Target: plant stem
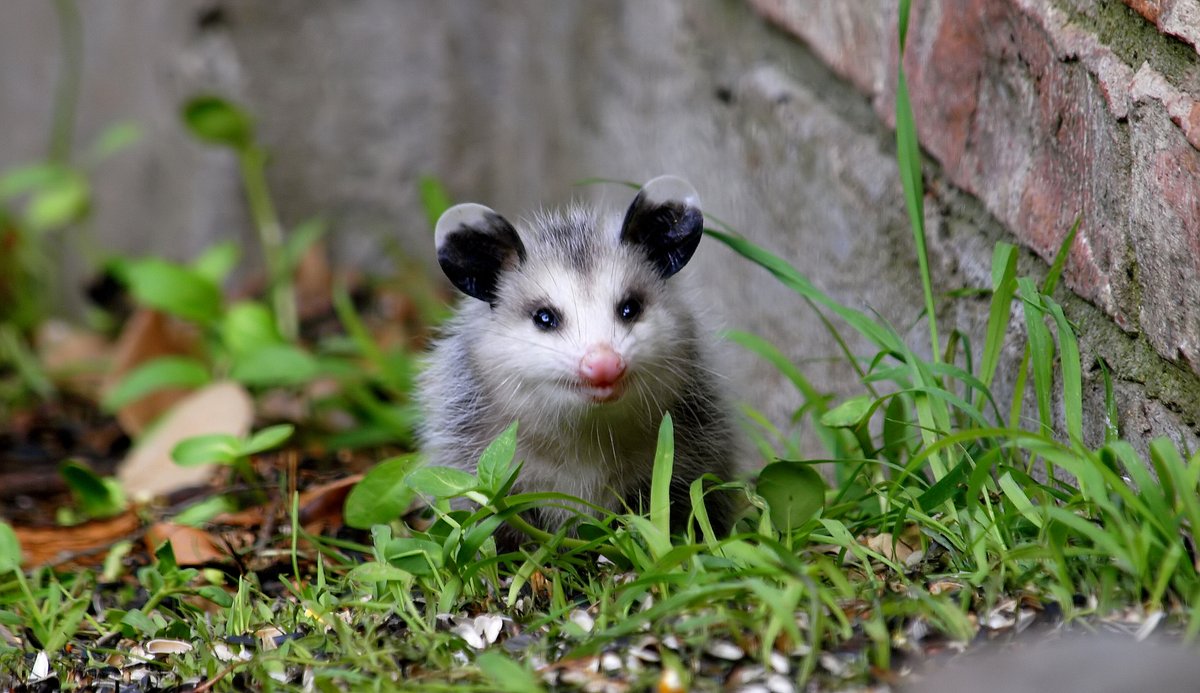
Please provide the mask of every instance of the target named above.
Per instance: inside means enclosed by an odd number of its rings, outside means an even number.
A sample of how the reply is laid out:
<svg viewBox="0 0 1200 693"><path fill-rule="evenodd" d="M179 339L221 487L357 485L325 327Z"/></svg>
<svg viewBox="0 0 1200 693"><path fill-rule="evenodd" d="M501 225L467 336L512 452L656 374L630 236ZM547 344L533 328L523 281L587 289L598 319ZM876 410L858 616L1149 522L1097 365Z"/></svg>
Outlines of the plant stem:
<svg viewBox="0 0 1200 693"><path fill-rule="evenodd" d="M284 263L283 232L268 191L264 172L265 156L262 149L255 145L239 151L239 162L247 199L259 238L269 277L269 290L279 332L285 339L292 341L298 336L297 312L291 277L287 275Z"/></svg>
<svg viewBox="0 0 1200 693"><path fill-rule="evenodd" d="M72 147L82 65L82 24L78 7L75 0L55 0L54 4L60 30L62 64L56 88L52 127L49 145L49 158L63 164L69 160Z"/></svg>

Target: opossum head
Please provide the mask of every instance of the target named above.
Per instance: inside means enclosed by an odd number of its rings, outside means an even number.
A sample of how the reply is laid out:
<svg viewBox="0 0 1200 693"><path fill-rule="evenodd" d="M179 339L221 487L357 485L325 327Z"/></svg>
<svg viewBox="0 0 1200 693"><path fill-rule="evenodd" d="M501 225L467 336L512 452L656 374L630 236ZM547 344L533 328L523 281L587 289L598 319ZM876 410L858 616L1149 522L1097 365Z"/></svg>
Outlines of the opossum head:
<svg viewBox="0 0 1200 693"><path fill-rule="evenodd" d="M461 328L470 340L473 365L493 395L511 406L515 418L532 411L543 417L588 410L662 411L691 369L697 368L694 316L670 279L688 263L702 237L703 222L698 196L690 184L674 176L662 176L647 183L637 194L623 217L581 208L540 215L518 228L489 208L474 204L457 205L446 211L436 225L437 256L442 269L456 287L479 302L462 307Z"/></svg>

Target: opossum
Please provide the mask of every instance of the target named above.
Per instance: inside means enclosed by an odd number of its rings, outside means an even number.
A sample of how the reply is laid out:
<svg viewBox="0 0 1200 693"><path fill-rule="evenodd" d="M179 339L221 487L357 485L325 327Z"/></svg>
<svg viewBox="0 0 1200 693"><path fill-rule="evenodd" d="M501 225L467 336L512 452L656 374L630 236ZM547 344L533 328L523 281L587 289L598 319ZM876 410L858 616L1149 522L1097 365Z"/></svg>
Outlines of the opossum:
<svg viewBox="0 0 1200 693"><path fill-rule="evenodd" d="M672 414L675 443L674 472L670 490L673 528L682 529L690 514L691 483L708 472L726 480L734 477L739 435L720 376L714 372L709 341L688 291L672 278L688 263L702 238L703 219L696 190L681 177L661 176L646 183L622 216L579 205L555 212L542 212L515 226L491 209L478 204L459 204L445 211L435 226L437 260L450 282L467 296L434 345L418 384L425 420L419 434L428 463L473 471L484 448L514 421L518 422L517 459L525 461L513 492L562 492L615 512L644 510L648 501L658 428L666 412ZM712 492L705 499L709 519L719 532L727 531L735 508L729 492ZM578 513L562 507L538 509L530 521L553 532Z"/></svg>

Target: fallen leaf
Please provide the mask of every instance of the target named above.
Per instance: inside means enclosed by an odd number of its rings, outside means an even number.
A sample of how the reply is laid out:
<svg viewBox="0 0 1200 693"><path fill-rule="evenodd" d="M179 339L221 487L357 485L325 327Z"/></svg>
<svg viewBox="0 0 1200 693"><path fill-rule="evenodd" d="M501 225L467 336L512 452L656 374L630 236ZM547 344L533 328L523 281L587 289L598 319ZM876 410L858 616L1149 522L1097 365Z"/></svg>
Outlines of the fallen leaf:
<svg viewBox="0 0 1200 693"><path fill-rule="evenodd" d="M37 330L35 341L39 361L56 385L65 390L94 401L98 401L108 367L112 349L108 341L99 333L56 319L51 319L42 323Z"/></svg>
<svg viewBox="0 0 1200 693"><path fill-rule="evenodd" d="M306 527L320 521L327 526L340 526L342 522L342 513L346 498L350 491L362 478L363 474L357 474L309 489L301 493L299 499L299 522Z"/></svg>
<svg viewBox="0 0 1200 693"><path fill-rule="evenodd" d="M166 522L160 522L150 526L145 535L145 542L149 550L153 552L166 541L170 541L177 564L181 566L205 565L224 560L227 554L220 549L208 533L198 528Z"/></svg>
<svg viewBox="0 0 1200 693"><path fill-rule="evenodd" d="M130 371L155 358L172 355L193 356L199 352L199 335L193 326L158 311L140 308L126 323L113 349L111 372L104 382L104 391L109 391ZM116 415L123 429L132 436L140 435L146 427L188 394L188 390L177 388L165 388L139 399L121 408Z"/></svg>
<svg viewBox="0 0 1200 693"><path fill-rule="evenodd" d="M884 532L869 538L866 543L870 549L882 555L890 560L905 563L914 552L915 548L909 545L902 538L894 538L892 534Z"/></svg>
<svg viewBox="0 0 1200 693"><path fill-rule="evenodd" d="M145 437L117 467L117 476L127 493L135 499L168 494L181 489L203 484L210 478L217 465L201 464L184 467L175 464L170 457L171 450L182 440L203 434L228 434L241 437L248 433L253 420L253 401L243 386L230 382L219 382L208 386L180 401L165 414L162 421Z"/></svg>
<svg viewBox="0 0 1200 693"><path fill-rule="evenodd" d="M22 548L23 564L26 568L38 567L70 557L97 564L104 558L98 551L122 539L126 539L139 529L140 521L134 512L127 512L119 516L66 527L53 527L39 528L15 526L14 530Z"/></svg>

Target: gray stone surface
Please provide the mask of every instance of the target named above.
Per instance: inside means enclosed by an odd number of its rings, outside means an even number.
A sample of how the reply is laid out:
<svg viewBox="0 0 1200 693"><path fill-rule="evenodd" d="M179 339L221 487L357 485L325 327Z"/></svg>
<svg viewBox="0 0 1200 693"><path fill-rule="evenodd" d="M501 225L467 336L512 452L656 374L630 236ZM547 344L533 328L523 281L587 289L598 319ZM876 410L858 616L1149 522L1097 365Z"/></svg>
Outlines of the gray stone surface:
<svg viewBox="0 0 1200 693"><path fill-rule="evenodd" d="M789 36L772 29L742 3L718 0L586 3L515 0L503 3L402 3L389 0L161 3L149 0L84 3L88 61L80 121L81 142L114 118L135 118L146 128L146 141L103 166L98 183L100 197L92 230L102 248L188 257L217 238L234 237L253 245L231 158L188 141L177 121L178 104L188 95L206 89L234 95L255 114L272 157L269 177L287 225L319 213L330 220L337 258L345 264L385 270L395 248L433 268L432 243L415 188L419 175L437 175L458 200L477 200L513 216L575 197L627 204L628 190L612 185L575 186L581 178L602 177L640 181L666 171L687 177L698 187L707 210L791 261L835 298L883 316L920 346L926 340L916 268L892 152L893 137L867 99ZM684 274L707 294L716 322L762 334L799 362L820 389L853 392L852 370L838 359L837 346L805 303L709 238ZM56 59L53 16L40 0L17 0L0 12L15 20L0 23L0 122L10 135L0 142L0 168L39 155ZM1137 348L1096 347L1116 360L1122 404L1139 431L1192 437L1199 386L1186 372L1163 365L1142 337L1130 337ZM930 220L939 291L985 284L992 243L1009 233L976 200L956 192L936 171L931 179ZM731 349L730 378L748 400L782 422L799 402L796 393L758 359ZM817 3L841 35L866 43L881 29L830 3ZM1095 309L1075 300L1070 314L1105 346L1118 329ZM943 321L959 317L979 334L986 318L986 300L964 300L939 312ZM874 71L846 73L858 88L877 88L888 73L868 60ZM1099 382L1092 377L1087 387L1092 402ZM846 330L854 349L866 348Z"/></svg>

